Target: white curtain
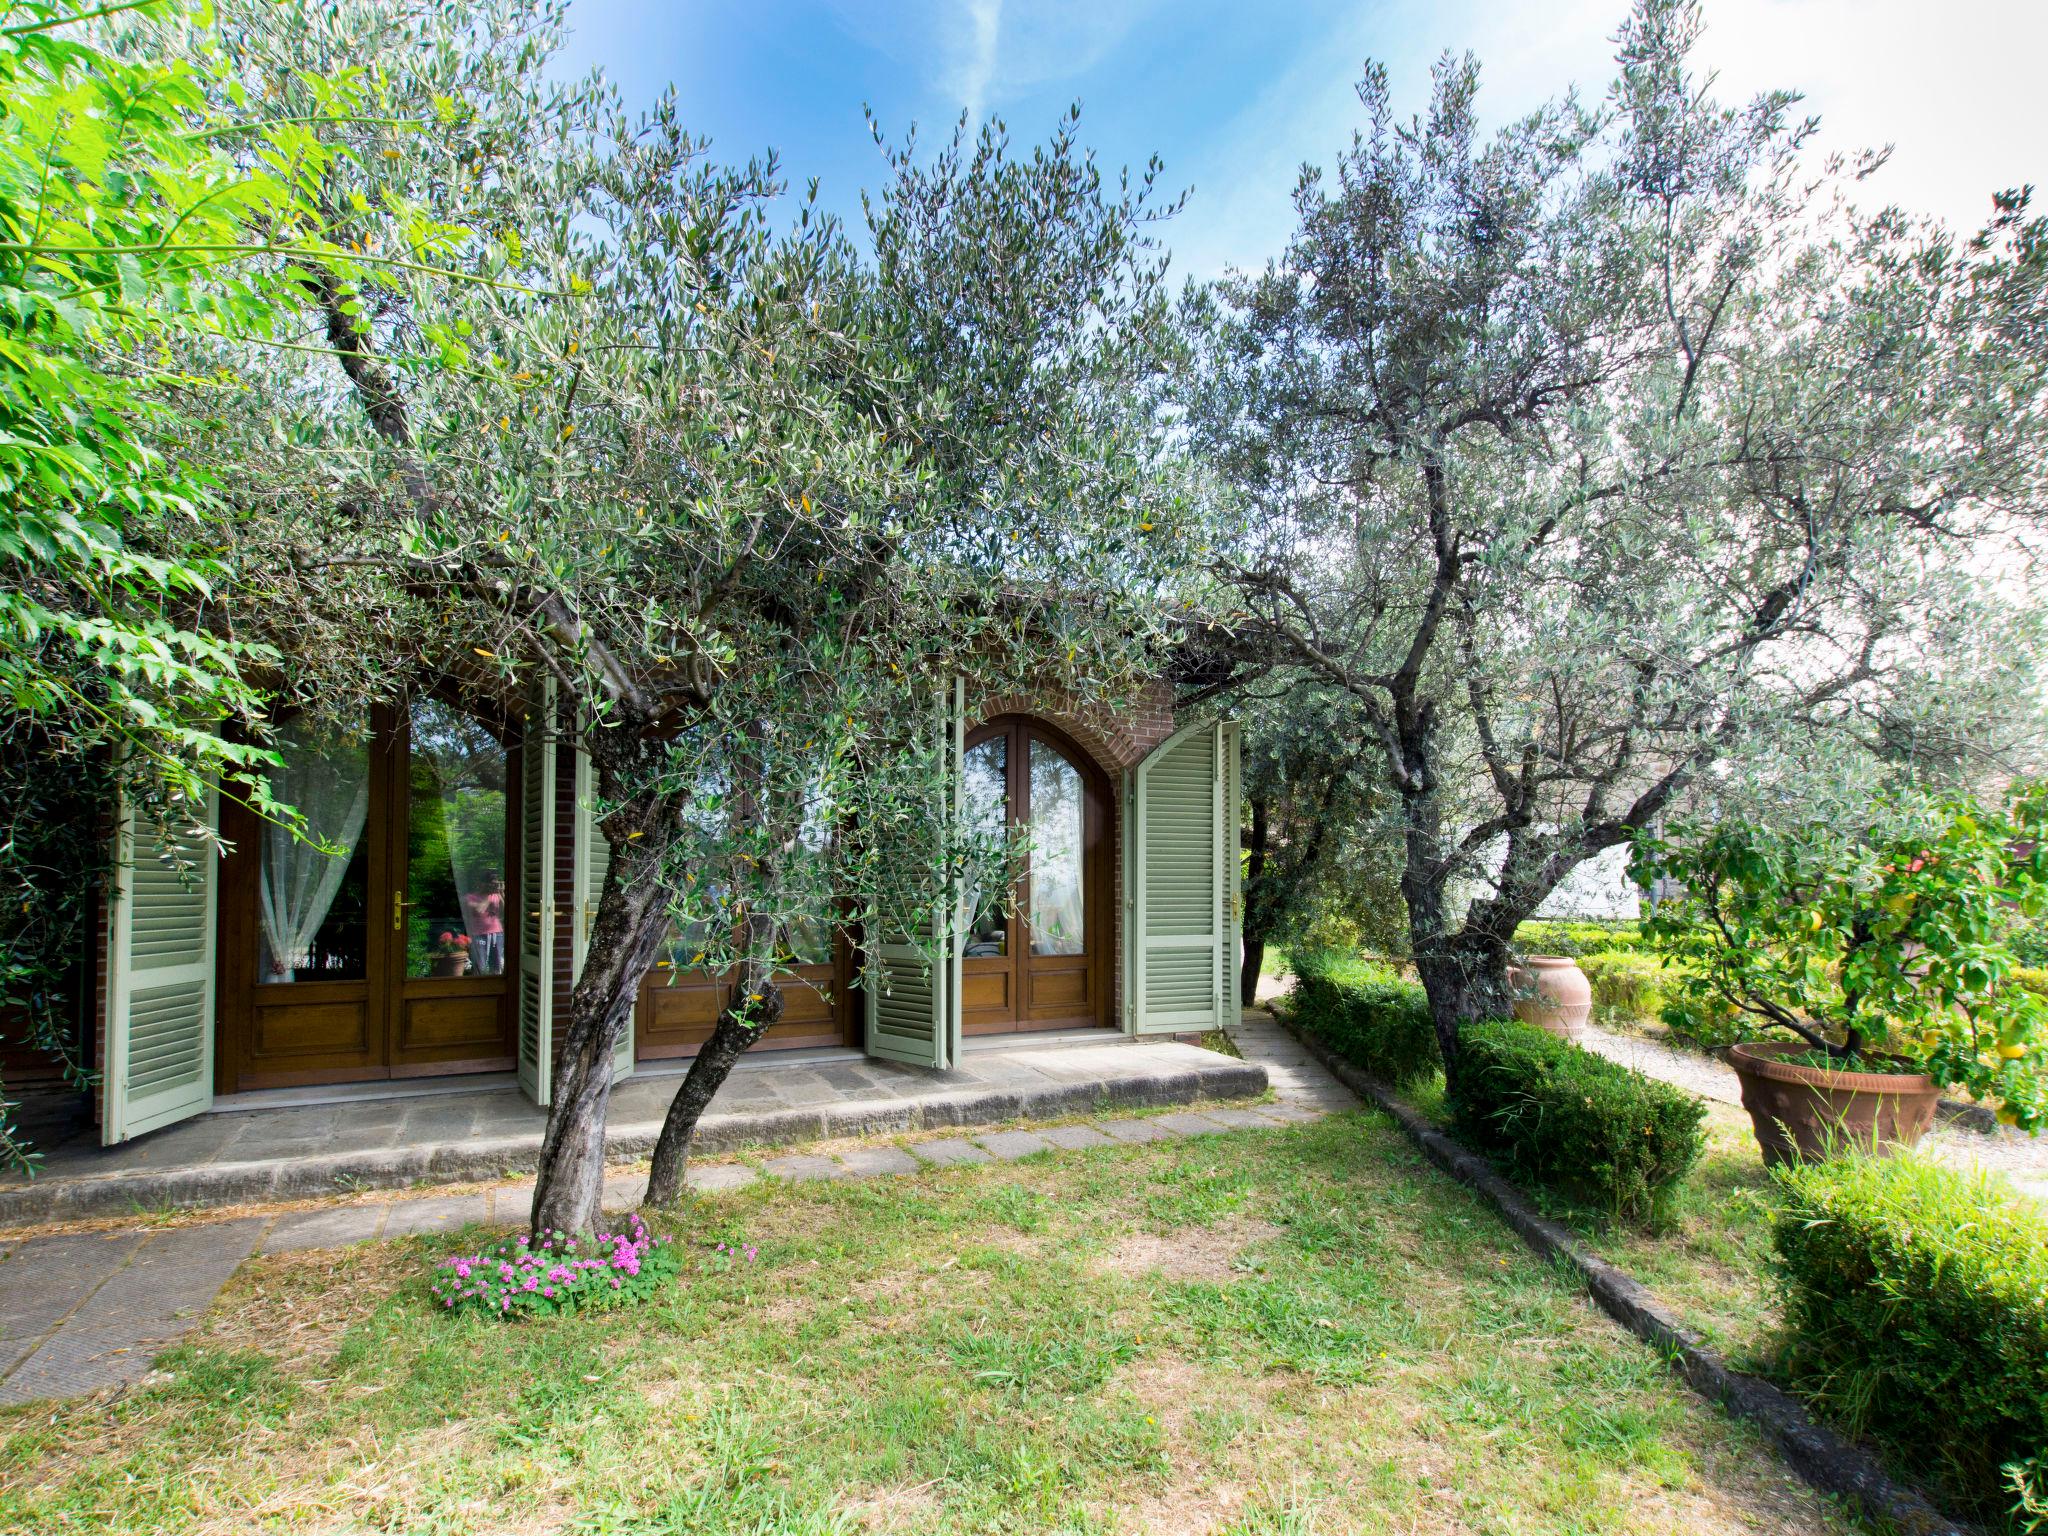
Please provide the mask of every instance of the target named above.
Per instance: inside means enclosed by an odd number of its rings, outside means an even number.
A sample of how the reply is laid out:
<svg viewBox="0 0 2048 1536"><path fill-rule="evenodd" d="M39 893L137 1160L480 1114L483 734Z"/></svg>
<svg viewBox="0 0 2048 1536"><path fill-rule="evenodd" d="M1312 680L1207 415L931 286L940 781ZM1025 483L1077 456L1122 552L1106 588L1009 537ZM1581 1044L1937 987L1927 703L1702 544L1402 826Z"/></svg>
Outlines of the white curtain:
<svg viewBox="0 0 2048 1536"><path fill-rule="evenodd" d="M259 916L266 949L265 981L289 982L298 969L319 969L321 964L310 948L333 903L364 830L369 798L368 745L365 740L314 730L295 722L280 730L278 745L284 763L270 772L273 797L297 809L303 819L303 832L271 822L263 827L259 883Z"/></svg>
<svg viewBox="0 0 2048 1536"><path fill-rule="evenodd" d="M482 905L494 877L502 879L504 806L501 783L485 784L481 770L502 764L505 749L481 724L434 700L416 702L412 712L412 749L415 759L431 763L442 811L442 828L462 923L473 947L485 930Z"/></svg>
<svg viewBox="0 0 2048 1536"><path fill-rule="evenodd" d="M1084 820L1083 784L1077 769L1043 742L1033 741L1030 760L1032 837L1030 888L1031 949L1035 955L1077 955L1084 952Z"/></svg>

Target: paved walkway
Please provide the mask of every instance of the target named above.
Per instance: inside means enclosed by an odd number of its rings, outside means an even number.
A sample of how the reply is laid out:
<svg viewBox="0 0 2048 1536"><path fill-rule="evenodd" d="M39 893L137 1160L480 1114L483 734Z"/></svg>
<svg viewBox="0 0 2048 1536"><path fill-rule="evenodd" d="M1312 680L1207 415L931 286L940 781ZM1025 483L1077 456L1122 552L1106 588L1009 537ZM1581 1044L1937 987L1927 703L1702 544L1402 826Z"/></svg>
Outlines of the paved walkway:
<svg viewBox="0 0 2048 1536"><path fill-rule="evenodd" d="M2048 1203L2048 1134L2033 1136L2002 1128L1995 1132L1978 1131L1952 1121L1940 1121L1919 1146L1922 1153L1953 1166L1982 1168L2004 1173L2021 1191ZM1704 1097L1740 1106L1740 1087L1733 1071L1718 1059L1634 1035L1588 1026L1582 1044L1601 1055Z"/></svg>
<svg viewBox="0 0 2048 1536"><path fill-rule="evenodd" d="M468 1194L360 1199L341 1205L158 1228L49 1236L0 1245L0 1405L74 1396L134 1382L147 1373L156 1354L186 1334L245 1258L455 1229L473 1224L512 1226L525 1219L532 1182L516 1181ZM855 1179L1027 1157L1037 1153L1281 1127L1356 1106L1357 1100L1263 1012L1247 1012L1234 1037L1247 1064L1264 1070L1274 1099L1251 1107L1210 1107L1143 1116L1104 1113L1069 1123L903 1142L877 1140L834 1153L789 1153L763 1158L758 1168L741 1162L697 1163L689 1171L690 1186L705 1193L742 1187L764 1176L788 1179ZM606 1208L632 1209L644 1194L645 1174L622 1169L606 1180Z"/></svg>
<svg viewBox="0 0 2048 1536"><path fill-rule="evenodd" d="M326 1196L345 1189L491 1181L534 1168L546 1114L508 1085L305 1103L303 1093L271 1107L217 1111L108 1149L89 1130L51 1146L36 1179L0 1175L0 1224L23 1224L169 1208ZM1093 1112L1104 1106L1143 1107L1258 1094L1266 1084L1240 1062L1169 1039L1132 1040L1106 1031L1099 1035L969 1048L958 1067L942 1073L863 1058L853 1051L768 1054L742 1061L716 1095L696 1135L700 1151ZM673 1071L636 1075L614 1089L607 1135L608 1154L616 1162L649 1155L680 1078Z"/></svg>

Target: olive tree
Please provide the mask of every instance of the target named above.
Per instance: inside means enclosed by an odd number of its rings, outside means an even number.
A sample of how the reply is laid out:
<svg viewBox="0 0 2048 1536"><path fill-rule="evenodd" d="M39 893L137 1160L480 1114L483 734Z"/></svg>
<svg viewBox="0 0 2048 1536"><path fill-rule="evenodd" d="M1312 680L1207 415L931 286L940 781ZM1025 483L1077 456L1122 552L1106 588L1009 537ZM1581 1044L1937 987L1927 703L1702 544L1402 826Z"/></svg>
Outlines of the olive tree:
<svg viewBox="0 0 2048 1536"><path fill-rule="evenodd" d="M2000 195L1985 231L1966 241L1895 209L1859 214L1848 198L1876 157L1817 160L1790 92L1722 106L1690 62L1701 19L1691 0L1641 0L1618 34L1618 77L1602 102L1566 95L1487 134L1479 127L1478 66L1468 57L1439 63L1427 112L1397 120L1384 68L1369 67L1359 93L1367 122L1328 174L1306 169L1295 197L1299 224L1283 259L1189 301L1205 362L1189 399L1190 440L1228 482L1243 531L1214 565L1241 608L1232 630L1244 659L1298 668L1352 698L1398 804L1410 945L1451 1063L1460 1021L1506 1012L1511 935L1570 870L1704 789L1728 795L1809 759L1866 763L1928 716L1988 743L2002 720L2038 717L2021 670L2048 401L2048 236L2020 193Z"/></svg>
<svg viewBox="0 0 2048 1536"><path fill-rule="evenodd" d="M929 162L895 152L868 213L870 255L806 200L788 200L774 159L725 168L685 131L672 98L634 115L596 82L555 86L543 74L562 8L529 0L460 7L423 0L228 6L245 89L297 112L304 75L353 58L406 56L417 68L376 80L378 120L430 123L427 133L392 132L380 121L326 128L345 147L321 194L337 229L373 252L393 238L393 223L488 232L443 257L462 283L406 267L353 277L298 261L309 348L217 436L246 468L244 515L232 532L239 568L264 573L229 597L230 618L291 659L296 697L318 708L452 677L486 698L555 695L559 708L528 720L590 756L610 863L561 1035L532 1219L536 1229L587 1229L597 1209L613 1058L646 971L681 933L678 959L731 977L717 1026L680 1086L656 1150L649 1200L675 1197L697 1118L734 1062L777 1018L798 931L923 933L967 872L1000 859L937 816L946 771L933 733L936 693L960 676L991 692L1040 687L1084 701L1131 684L1156 646L1179 557L1148 514L1152 432L1131 406L1165 320L1147 234L1151 181L1108 187L1066 126L1030 156L1013 155L1000 126L959 134Z"/></svg>

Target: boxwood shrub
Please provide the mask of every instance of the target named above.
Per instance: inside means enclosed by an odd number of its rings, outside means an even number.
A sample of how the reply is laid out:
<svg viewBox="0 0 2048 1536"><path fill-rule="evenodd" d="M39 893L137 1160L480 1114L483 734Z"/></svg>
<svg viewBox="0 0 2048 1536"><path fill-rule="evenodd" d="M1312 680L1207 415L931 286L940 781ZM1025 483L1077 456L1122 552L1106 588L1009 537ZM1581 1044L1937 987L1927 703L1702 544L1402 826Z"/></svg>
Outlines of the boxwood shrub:
<svg viewBox="0 0 2048 1536"><path fill-rule="evenodd" d="M1664 1005L1663 985L1666 975L1664 964L1655 954L1630 950L1610 950L1585 954L1578 962L1590 985L1595 1008L1640 1017L1655 1017Z"/></svg>
<svg viewBox="0 0 2048 1536"><path fill-rule="evenodd" d="M1566 921L1538 920L1521 923L1514 935L1514 947L1524 954L1578 957L1599 952L1623 952L1648 949L1636 922L1629 920L1597 921Z"/></svg>
<svg viewBox="0 0 2048 1536"><path fill-rule="evenodd" d="M1395 1087L1406 1086L1441 1070L1441 1056L1424 988L1357 960L1327 955L1291 955L1288 962L1297 979L1290 1005L1295 1023L1348 1061Z"/></svg>
<svg viewBox="0 0 2048 1536"><path fill-rule="evenodd" d="M1653 1224L1664 1217L1669 1195L1702 1154L1704 1106L1692 1096L1516 1020L1466 1024L1460 1036L1460 1062L1450 1096L1460 1136L1497 1157L1516 1180L1598 1206L1614 1216Z"/></svg>
<svg viewBox="0 0 2048 1536"><path fill-rule="evenodd" d="M1972 1514L1986 1519L2015 1508L2025 1488L2048 1493L2048 1216L2001 1181L1979 1172L1962 1173L1912 1156L1839 1159L1775 1171L1778 1208L1772 1231L1787 1334L1785 1368L1796 1385L1852 1430L1872 1436L1904 1466L1934 1483Z"/></svg>

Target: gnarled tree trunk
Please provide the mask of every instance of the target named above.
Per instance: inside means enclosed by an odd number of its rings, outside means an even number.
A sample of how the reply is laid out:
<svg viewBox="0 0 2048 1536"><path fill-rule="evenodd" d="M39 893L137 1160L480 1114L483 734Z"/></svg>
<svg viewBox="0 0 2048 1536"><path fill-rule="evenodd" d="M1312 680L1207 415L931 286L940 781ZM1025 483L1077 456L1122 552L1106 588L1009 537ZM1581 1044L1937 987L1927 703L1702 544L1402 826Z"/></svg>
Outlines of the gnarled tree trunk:
<svg viewBox="0 0 2048 1536"><path fill-rule="evenodd" d="M642 978L653 967L668 926L668 906L658 874L659 854L646 837L613 842L606 881L599 898L583 968L570 996L568 1023L557 1056L549 1117L541 1151L531 1219L533 1233L592 1231L598 1215L602 1189L605 1132L616 1045L628 1028ZM621 807L606 822L634 828L660 818L663 797L649 795Z"/></svg>

